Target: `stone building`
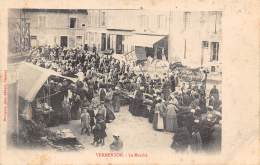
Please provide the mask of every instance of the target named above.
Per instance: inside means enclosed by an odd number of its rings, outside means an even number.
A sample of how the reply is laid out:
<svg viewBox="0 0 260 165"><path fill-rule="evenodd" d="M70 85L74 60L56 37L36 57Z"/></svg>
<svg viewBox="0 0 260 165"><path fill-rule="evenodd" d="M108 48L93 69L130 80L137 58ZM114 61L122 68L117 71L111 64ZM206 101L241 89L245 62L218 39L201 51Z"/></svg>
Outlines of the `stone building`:
<svg viewBox="0 0 260 165"><path fill-rule="evenodd" d="M174 12L171 14L172 20L172 27L169 32L169 42L169 54L171 54L171 60L176 61L181 61L186 65L195 67L200 66L209 67L212 71L220 69L221 61L222 35L221 24L222 12L216 11L199 11L195 12Z"/></svg>
<svg viewBox="0 0 260 165"><path fill-rule="evenodd" d="M121 57L127 60L146 60L149 56L155 59L165 59L171 62L180 61L184 64L193 67L198 67L202 66L207 67L213 71L221 71L220 67L221 63L222 33L221 27L222 11L162 11L139 9L81 9L77 10L61 9L21 9L19 14L23 19L28 28L30 35L30 46L45 45L43 44L54 45L58 45L73 48L82 45L87 45L90 49L94 46L100 51L104 51L110 49L114 51L114 56ZM11 13L8 17L12 17Z"/></svg>
<svg viewBox="0 0 260 165"><path fill-rule="evenodd" d="M87 15L87 10L80 9L76 10L60 9L22 9L23 15L28 21L30 25L30 34L31 46L46 45L58 45L73 48L80 45L84 45L84 33L86 25Z"/></svg>
<svg viewBox="0 0 260 165"><path fill-rule="evenodd" d="M180 61L186 65L193 67L207 66L212 71L220 70L221 60L222 33L221 28L222 11L197 11L193 12L185 11L161 11L137 9L135 10L97 10L88 10L88 21L86 31L86 42L91 48L94 44L98 49L102 51L106 49L113 49L116 55L127 55L135 56L139 59L144 60L149 56L159 59L166 59L170 62Z"/></svg>

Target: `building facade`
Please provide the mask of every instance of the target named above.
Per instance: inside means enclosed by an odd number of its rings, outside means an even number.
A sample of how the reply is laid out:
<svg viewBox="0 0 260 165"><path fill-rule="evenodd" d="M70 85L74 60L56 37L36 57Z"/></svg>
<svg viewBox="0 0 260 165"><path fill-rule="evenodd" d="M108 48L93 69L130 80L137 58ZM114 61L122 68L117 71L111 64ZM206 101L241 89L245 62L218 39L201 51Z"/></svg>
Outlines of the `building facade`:
<svg viewBox="0 0 260 165"><path fill-rule="evenodd" d="M58 45L70 48L73 48L84 44L84 34L87 21L87 10L78 10L56 9L23 9L24 17L28 20L30 24L31 46L46 45Z"/></svg>
<svg viewBox="0 0 260 165"><path fill-rule="evenodd" d="M138 9L94 9L82 10L50 9L22 9L19 14L23 19L29 32L30 46L47 45L57 45L72 48L82 45L87 45L90 49L95 46L98 51L104 51L112 48L114 55L129 60L146 60L149 56L155 59L165 59L171 62L180 61L184 64L189 66L196 67L204 66L209 67L211 71L219 70L221 63L222 33L221 27L222 11L196 11L192 12L186 11L161 11Z"/></svg>
<svg viewBox="0 0 260 165"><path fill-rule="evenodd" d="M221 63L222 34L221 27L222 11L199 11L195 12L183 11L160 11L136 9L136 10L88 10L88 24L86 30L86 43L90 46L95 45L98 49L98 50L113 49L116 54L136 56L139 56L139 59L146 59L147 56L160 59L166 58L170 62L180 61L186 65L193 67L198 67L203 66L209 67L211 71L219 70Z"/></svg>
<svg viewBox="0 0 260 165"><path fill-rule="evenodd" d="M107 49L112 49L116 55L132 58L141 60L146 60L148 56L162 58L162 49L167 58L167 40L169 28L168 23L169 25L168 18L169 12L152 11L136 9L124 10L116 9L118 10L88 10L88 24L86 30L86 42L91 48L94 44L101 52Z"/></svg>
<svg viewBox="0 0 260 165"><path fill-rule="evenodd" d="M172 27L169 32L170 42L170 48L169 52L171 55L171 60L176 61L181 61L185 64L191 66L205 66L210 67L212 71L219 68L221 64L222 33L221 26L222 12L218 11L202 11L198 12L175 12L171 14L172 20Z"/></svg>

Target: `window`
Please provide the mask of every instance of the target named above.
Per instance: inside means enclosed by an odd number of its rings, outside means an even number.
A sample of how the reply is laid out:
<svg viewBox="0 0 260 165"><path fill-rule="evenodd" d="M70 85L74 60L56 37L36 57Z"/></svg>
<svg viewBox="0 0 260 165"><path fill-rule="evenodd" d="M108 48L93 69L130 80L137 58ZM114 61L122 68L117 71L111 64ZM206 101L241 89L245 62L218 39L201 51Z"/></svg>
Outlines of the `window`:
<svg viewBox="0 0 260 165"><path fill-rule="evenodd" d="M165 28L166 26L166 22L167 18L166 17L162 15L158 15L157 20L157 28Z"/></svg>
<svg viewBox="0 0 260 165"><path fill-rule="evenodd" d="M145 23L145 16L144 15L140 15L139 20L139 24L141 28L143 28Z"/></svg>
<svg viewBox="0 0 260 165"><path fill-rule="evenodd" d="M37 39L37 36L31 35L31 39Z"/></svg>
<svg viewBox="0 0 260 165"><path fill-rule="evenodd" d="M83 44L83 37L81 36L76 36L76 45L79 46Z"/></svg>
<svg viewBox="0 0 260 165"><path fill-rule="evenodd" d="M105 12L102 12L101 15L101 26L105 26Z"/></svg>
<svg viewBox="0 0 260 165"><path fill-rule="evenodd" d="M218 61L219 47L219 42L211 42L211 59L210 57L211 60L209 61Z"/></svg>
<svg viewBox="0 0 260 165"><path fill-rule="evenodd" d="M150 28L149 24L150 26L149 19L150 19L149 16L145 16L146 25L145 26L146 29L149 29Z"/></svg>
<svg viewBox="0 0 260 165"><path fill-rule="evenodd" d="M93 42L94 42L94 33L90 32L90 41Z"/></svg>
<svg viewBox="0 0 260 165"><path fill-rule="evenodd" d="M39 28L46 27L46 16L39 16L39 21L38 19L39 27L41 27Z"/></svg>
<svg viewBox="0 0 260 165"><path fill-rule="evenodd" d="M184 31L186 31L190 25L190 22L191 12L184 12Z"/></svg>
<svg viewBox="0 0 260 165"><path fill-rule="evenodd" d="M202 41L202 44L203 48L208 48L208 41Z"/></svg>
<svg viewBox="0 0 260 165"><path fill-rule="evenodd" d="M186 55L187 57L186 52L187 46L186 39L184 41L184 59L186 59Z"/></svg>
<svg viewBox="0 0 260 165"><path fill-rule="evenodd" d="M76 18L70 18L70 28L76 28Z"/></svg>
<svg viewBox="0 0 260 165"><path fill-rule="evenodd" d="M161 15L158 15L157 18L157 28L161 28Z"/></svg>
<svg viewBox="0 0 260 165"><path fill-rule="evenodd" d="M87 17L87 26L91 26L91 24L92 18L91 20L92 16L91 12L90 12Z"/></svg>
<svg viewBox="0 0 260 165"><path fill-rule="evenodd" d="M214 33L216 34L217 33L217 29L218 17L218 12L215 12L215 16L214 27Z"/></svg>
<svg viewBox="0 0 260 165"><path fill-rule="evenodd" d="M200 24L203 25L204 25L206 21L205 12L201 12L200 17Z"/></svg>

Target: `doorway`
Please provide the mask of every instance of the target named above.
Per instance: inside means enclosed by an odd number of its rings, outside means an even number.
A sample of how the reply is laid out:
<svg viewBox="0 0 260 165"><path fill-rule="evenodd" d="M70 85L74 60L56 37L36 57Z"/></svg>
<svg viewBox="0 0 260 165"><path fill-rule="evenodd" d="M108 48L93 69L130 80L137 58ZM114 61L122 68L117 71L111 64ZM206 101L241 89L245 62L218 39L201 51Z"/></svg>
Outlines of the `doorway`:
<svg viewBox="0 0 260 165"><path fill-rule="evenodd" d="M219 42L211 42L211 56L210 61L218 61L219 47Z"/></svg>
<svg viewBox="0 0 260 165"><path fill-rule="evenodd" d="M66 36L61 36L60 39L60 46L63 47L67 47L68 45L68 37Z"/></svg>
<svg viewBox="0 0 260 165"><path fill-rule="evenodd" d="M104 51L106 48L106 34L104 33L102 33L101 38L101 51Z"/></svg>
<svg viewBox="0 0 260 165"><path fill-rule="evenodd" d="M202 41L202 45L201 56L201 66L203 66L204 62L204 56L206 55L209 44L209 42L207 41Z"/></svg>
<svg viewBox="0 0 260 165"><path fill-rule="evenodd" d="M123 54L124 50L123 45L123 38L124 40L123 35L116 35L116 54Z"/></svg>
<svg viewBox="0 0 260 165"><path fill-rule="evenodd" d="M110 49L110 33L107 37L107 49Z"/></svg>
<svg viewBox="0 0 260 165"><path fill-rule="evenodd" d="M83 37L81 36L76 36L76 46L82 46L83 42Z"/></svg>

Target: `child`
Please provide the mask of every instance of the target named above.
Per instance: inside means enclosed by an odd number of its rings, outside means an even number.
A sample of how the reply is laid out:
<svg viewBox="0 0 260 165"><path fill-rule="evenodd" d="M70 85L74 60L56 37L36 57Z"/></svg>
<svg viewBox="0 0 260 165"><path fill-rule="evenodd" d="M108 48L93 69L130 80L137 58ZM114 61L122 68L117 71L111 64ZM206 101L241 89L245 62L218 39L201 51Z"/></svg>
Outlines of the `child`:
<svg viewBox="0 0 260 165"><path fill-rule="evenodd" d="M90 117L88 113L87 114L86 109L82 109L81 120L81 134L83 134L85 129L85 133L89 134L87 135L90 136Z"/></svg>
<svg viewBox="0 0 260 165"><path fill-rule="evenodd" d="M105 120L102 119L98 121L98 124L100 124L99 136L101 145L105 145L105 138L107 135L105 129L106 131L106 125Z"/></svg>
<svg viewBox="0 0 260 165"><path fill-rule="evenodd" d="M97 122L95 126L93 128L93 132L94 138L92 143L90 144L98 146L100 142L100 138L99 133L101 131L99 131L101 128L99 123Z"/></svg>
<svg viewBox="0 0 260 165"><path fill-rule="evenodd" d="M93 132L93 128L95 124L95 114L93 108L89 107L87 111L90 117L90 128L91 132Z"/></svg>

